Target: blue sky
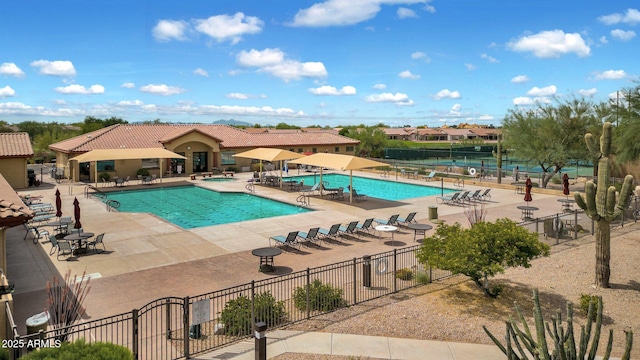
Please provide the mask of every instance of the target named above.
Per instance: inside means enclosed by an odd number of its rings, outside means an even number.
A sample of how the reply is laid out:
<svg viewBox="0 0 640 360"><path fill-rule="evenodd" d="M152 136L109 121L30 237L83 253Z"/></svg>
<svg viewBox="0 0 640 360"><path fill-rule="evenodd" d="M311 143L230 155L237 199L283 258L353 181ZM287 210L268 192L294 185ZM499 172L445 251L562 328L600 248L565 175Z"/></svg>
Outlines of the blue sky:
<svg viewBox="0 0 640 360"><path fill-rule="evenodd" d="M614 97L617 90L634 86L638 76L640 7L636 1L573 1L434 0L218 1L123 1L10 1L4 4L0 17L0 120L15 123L29 120L66 123L83 121L86 116L105 118L116 116L131 122L160 119L169 122L209 122L231 118L264 125L284 122L301 126L315 125L386 124L391 126L422 125L433 127L461 122L499 125L509 109L575 96L588 98L597 103Z"/></svg>

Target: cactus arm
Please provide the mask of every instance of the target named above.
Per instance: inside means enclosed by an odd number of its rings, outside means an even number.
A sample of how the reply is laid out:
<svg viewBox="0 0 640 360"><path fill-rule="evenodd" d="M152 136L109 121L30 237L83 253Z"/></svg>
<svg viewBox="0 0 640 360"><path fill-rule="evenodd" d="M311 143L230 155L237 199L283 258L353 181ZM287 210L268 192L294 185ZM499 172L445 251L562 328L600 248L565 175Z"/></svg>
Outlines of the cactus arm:
<svg viewBox="0 0 640 360"><path fill-rule="evenodd" d="M586 331L585 326L581 326L579 349L578 359L584 359L588 342L586 335ZM586 318L590 319L589 314Z"/></svg>
<svg viewBox="0 0 640 360"><path fill-rule="evenodd" d="M608 157L610 154L611 150L612 128L612 124L609 122L605 122L603 125L603 130L602 134L600 138L600 151L604 157Z"/></svg>
<svg viewBox="0 0 640 360"><path fill-rule="evenodd" d="M537 289L534 289L534 317L536 326L536 330L538 347L540 350L540 354L544 360L551 360L548 350L547 342L545 334L545 328Z"/></svg>
<svg viewBox="0 0 640 360"><path fill-rule="evenodd" d="M571 359L576 359L576 346L574 333L573 328L574 324L573 323L573 308L572 303L568 302L567 305L567 336L568 346L567 344L568 358Z"/></svg>
<svg viewBox="0 0 640 360"><path fill-rule="evenodd" d="M610 186L607 191L606 197L605 208L605 216L604 216L607 222L609 222L613 221L614 217L615 204L616 198L616 190L614 186Z"/></svg>
<svg viewBox="0 0 640 360"><path fill-rule="evenodd" d="M504 345L488 330L486 326L483 325L483 329L499 349L506 355L507 355L507 351ZM507 320L506 325L506 336L508 339L509 335L509 328L510 324Z"/></svg>
<svg viewBox="0 0 640 360"><path fill-rule="evenodd" d="M588 181L585 186L585 194L586 206L584 209L588 216L594 220L599 220L600 218L596 204L596 197L597 187L593 181Z"/></svg>
<svg viewBox="0 0 640 360"><path fill-rule="evenodd" d="M618 202L614 211L613 218L616 219L622 214L622 212L626 207L629 201L631 195L633 183L634 183L634 178L630 175L626 175L619 196Z"/></svg>
<svg viewBox="0 0 640 360"><path fill-rule="evenodd" d="M591 347L588 359L590 360L594 360L596 355L600 338L600 334L602 326L603 302L601 297L598 297L597 306L597 312L595 328L594 336L591 342Z"/></svg>
<svg viewBox="0 0 640 360"><path fill-rule="evenodd" d="M625 351L621 359L622 360L630 360L630 356L633 342L633 331L631 330L625 330L626 338L626 342Z"/></svg>
<svg viewBox="0 0 640 360"><path fill-rule="evenodd" d="M601 155L598 144L596 143L595 139L591 133L587 133L585 136L585 142L589 151L591 155L594 159L599 159Z"/></svg>
<svg viewBox="0 0 640 360"><path fill-rule="evenodd" d="M609 360L612 349L613 339L613 329L610 329L609 332L609 337L606 348L605 353L602 358L602 360Z"/></svg>
<svg viewBox="0 0 640 360"><path fill-rule="evenodd" d="M585 197L580 193L579 192L575 192L574 194L574 198L576 202L576 203L581 209L586 210L587 210L587 205L585 201ZM590 214L586 214L589 215L590 217Z"/></svg>

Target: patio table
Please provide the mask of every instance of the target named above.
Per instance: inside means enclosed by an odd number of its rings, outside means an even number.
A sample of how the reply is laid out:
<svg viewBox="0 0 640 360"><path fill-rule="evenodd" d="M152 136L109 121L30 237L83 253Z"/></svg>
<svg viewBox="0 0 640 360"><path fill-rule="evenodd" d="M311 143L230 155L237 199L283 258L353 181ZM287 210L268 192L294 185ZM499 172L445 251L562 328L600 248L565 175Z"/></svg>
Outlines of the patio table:
<svg viewBox="0 0 640 360"><path fill-rule="evenodd" d="M391 234L391 240L392 246L394 243L394 234L398 229L398 227L390 225L379 225L374 228L374 229L379 232L390 232Z"/></svg>
<svg viewBox="0 0 640 360"><path fill-rule="evenodd" d="M90 238L94 236L94 233L88 232L83 232L81 233L73 233L68 235L64 237L64 240L76 242L77 243L76 250L76 254L85 253L87 252L86 241L86 239ZM86 246L83 246L83 242L84 244Z"/></svg>
<svg viewBox="0 0 640 360"><path fill-rule="evenodd" d="M416 223L412 223L407 225L408 228L414 230L414 242L416 239L417 235L425 235L426 231L431 230L433 227L431 225L425 224Z"/></svg>
<svg viewBox="0 0 640 360"><path fill-rule="evenodd" d="M264 248L260 248L252 250L252 255L256 256L260 258L259 269L260 272L270 272L274 271L274 257L279 255L283 252L280 248L272 247L266 247Z"/></svg>

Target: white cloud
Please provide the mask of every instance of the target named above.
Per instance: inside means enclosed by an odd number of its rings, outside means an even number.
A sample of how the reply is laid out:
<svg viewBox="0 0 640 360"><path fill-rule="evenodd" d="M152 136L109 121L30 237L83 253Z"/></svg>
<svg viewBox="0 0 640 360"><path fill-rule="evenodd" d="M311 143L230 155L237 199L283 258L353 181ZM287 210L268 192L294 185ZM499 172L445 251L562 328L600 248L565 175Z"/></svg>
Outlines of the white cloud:
<svg viewBox="0 0 640 360"><path fill-rule="evenodd" d="M624 70L608 70L603 72L599 72L595 74L595 79L598 80L618 80L627 77L627 75Z"/></svg>
<svg viewBox="0 0 640 360"><path fill-rule="evenodd" d="M131 82L126 82L121 85L122 88L135 88L135 83Z"/></svg>
<svg viewBox="0 0 640 360"><path fill-rule="evenodd" d="M494 117L490 115L482 115L478 117L478 120L483 121L490 121L494 119Z"/></svg>
<svg viewBox="0 0 640 360"><path fill-rule="evenodd" d="M0 98L11 97L13 97L15 94L15 90L14 90L9 86L8 85L3 88L0 88Z"/></svg>
<svg viewBox="0 0 640 360"><path fill-rule="evenodd" d="M557 91L557 89L555 85L552 85L542 88L534 87L527 92L527 95L535 97L543 97L555 95Z"/></svg>
<svg viewBox="0 0 640 360"><path fill-rule="evenodd" d="M76 84L72 84L64 87L56 87L55 90L56 92L67 95L78 94L90 95L97 94L102 94L106 91L102 85L93 85L86 89L84 86Z"/></svg>
<svg viewBox="0 0 640 360"><path fill-rule="evenodd" d="M435 100L440 100L446 98L453 99L457 99L461 98L460 92L456 91L451 91L447 89L443 89L436 94L432 96Z"/></svg>
<svg viewBox="0 0 640 360"><path fill-rule="evenodd" d="M29 64L33 67L39 68L39 73L43 75L62 76L76 76L76 71L71 61L50 61L41 59L41 60L34 61Z"/></svg>
<svg viewBox="0 0 640 360"><path fill-rule="evenodd" d="M383 93L379 94L373 94L364 98L366 102L374 103L387 102L393 103L396 105L407 106L414 105L413 99L412 101L407 94L399 93L391 94L393 93Z"/></svg>
<svg viewBox="0 0 640 360"><path fill-rule="evenodd" d="M183 93L185 90L179 87L170 86L163 84L151 84L140 87L140 91L156 95L167 96L179 94Z"/></svg>
<svg viewBox="0 0 640 360"><path fill-rule="evenodd" d="M607 44L608 42L608 38L607 40L606 36L601 36L599 40L601 44Z"/></svg>
<svg viewBox="0 0 640 360"><path fill-rule="evenodd" d="M513 99L513 104L518 106L527 106L534 105L535 103L533 99L529 97L518 97Z"/></svg>
<svg viewBox="0 0 640 360"><path fill-rule="evenodd" d="M597 93L597 89L596 88L593 88L589 89L582 89L578 90L578 94L579 94L584 97L591 97Z"/></svg>
<svg viewBox="0 0 640 360"><path fill-rule="evenodd" d="M207 71L201 68L196 68L193 73L196 75L202 76L205 77L209 77L209 75Z"/></svg>
<svg viewBox="0 0 640 360"><path fill-rule="evenodd" d="M456 104L453 105L449 111L449 115L458 116L460 115L460 112L462 108L461 104L456 103Z"/></svg>
<svg viewBox="0 0 640 360"><path fill-rule="evenodd" d="M531 80L530 79L527 75L519 75L514 77L511 80L512 83L520 84L521 83L525 83Z"/></svg>
<svg viewBox="0 0 640 360"><path fill-rule="evenodd" d="M496 58L492 57L487 54L484 53L480 55L481 58L486 60L490 63L497 63L499 62Z"/></svg>
<svg viewBox="0 0 640 360"><path fill-rule="evenodd" d="M215 39L219 42L229 41L233 44L237 43L241 40L243 35L250 34L256 34L261 32L264 25L263 21L256 17L248 16L241 12L238 12L232 16L226 15L227 14L212 16L206 19L198 19L194 20L196 30L209 36Z"/></svg>
<svg viewBox="0 0 640 360"><path fill-rule="evenodd" d="M117 105L122 106L130 107L131 106L141 106L145 104L142 101L138 100L124 100L119 102L118 101Z"/></svg>
<svg viewBox="0 0 640 360"><path fill-rule="evenodd" d="M399 73L398 76L405 79L419 79L420 77L420 75L416 75L411 73L409 70L406 70Z"/></svg>
<svg viewBox="0 0 640 360"><path fill-rule="evenodd" d="M152 33L154 37L157 41L169 41L173 40L182 41L188 40L185 34L187 31L189 26L187 22L178 20L159 20L155 27L153 28Z"/></svg>
<svg viewBox="0 0 640 360"><path fill-rule="evenodd" d="M574 53L581 57L585 57L590 55L590 49L579 33L565 33L561 30L554 30L550 31L543 31L533 35L525 36L511 41L507 44L507 48L513 51L520 52L532 52L536 57L545 58L555 58L568 53Z"/></svg>
<svg viewBox="0 0 640 360"><path fill-rule="evenodd" d="M304 112L300 111L296 112L295 110L288 108L273 108L269 106L257 107L229 106L230 105L203 105L193 111L193 113L207 115L205 114L228 115L243 115L275 117L287 117L292 118L305 116Z"/></svg>
<svg viewBox="0 0 640 360"><path fill-rule="evenodd" d="M626 31L619 29L615 29L610 32L612 37L613 37L622 41L628 41L635 37L636 33L634 31L628 30L630 31Z"/></svg>
<svg viewBox="0 0 640 360"><path fill-rule="evenodd" d="M435 13L436 11L435 7L431 5L428 4L431 0L427 0L427 4L426 3L424 7L424 10L431 13Z"/></svg>
<svg viewBox="0 0 640 360"><path fill-rule="evenodd" d="M472 71L476 69L477 67L474 65L469 63L465 63L464 65L467 70Z"/></svg>
<svg viewBox="0 0 640 360"><path fill-rule="evenodd" d="M411 9L402 7L401 7L397 9L397 14L400 19L409 18L416 18L418 17L415 11Z"/></svg>
<svg viewBox="0 0 640 360"><path fill-rule="evenodd" d="M237 57L237 63L242 66L249 67L258 67L260 72L264 72L269 73L286 81L297 80L304 77L315 78L326 77L328 74L322 62L301 62L284 58L285 54L278 49L268 49L260 51L253 49L249 51L242 51Z"/></svg>
<svg viewBox="0 0 640 360"><path fill-rule="evenodd" d="M24 71L23 71L14 63L2 63L0 66L0 75L6 75L10 76L21 77L25 75Z"/></svg>
<svg viewBox="0 0 640 360"><path fill-rule="evenodd" d="M326 1L314 4L309 8L299 10L291 24L293 26L319 27L326 26L343 26L356 24L374 18L381 9L381 5L426 3L426 0L362 0L354 1L332 0L326 0Z"/></svg>
<svg viewBox="0 0 640 360"><path fill-rule="evenodd" d="M615 13L608 15L602 16L598 18L599 21L607 25L612 25L622 23L633 25L640 23L640 12L636 9L627 9L626 13L622 14L623 13Z"/></svg>
<svg viewBox="0 0 640 360"><path fill-rule="evenodd" d="M379 83L373 85L373 89L380 90L386 89L387 86L385 84Z"/></svg>
<svg viewBox="0 0 640 360"><path fill-rule="evenodd" d="M412 53L411 56L412 59L422 59L427 58L427 54L423 52L417 51Z"/></svg>
<svg viewBox="0 0 640 360"><path fill-rule="evenodd" d="M328 86L324 85L326 86L321 86L317 88L310 88L309 90L312 94L319 95L330 95L334 96L351 95L356 95L356 88L352 86L345 86L340 89L338 89L332 86Z"/></svg>
<svg viewBox="0 0 640 360"><path fill-rule="evenodd" d="M228 93L230 94L226 94L225 96L230 99L243 100L249 99L249 95L241 93Z"/></svg>

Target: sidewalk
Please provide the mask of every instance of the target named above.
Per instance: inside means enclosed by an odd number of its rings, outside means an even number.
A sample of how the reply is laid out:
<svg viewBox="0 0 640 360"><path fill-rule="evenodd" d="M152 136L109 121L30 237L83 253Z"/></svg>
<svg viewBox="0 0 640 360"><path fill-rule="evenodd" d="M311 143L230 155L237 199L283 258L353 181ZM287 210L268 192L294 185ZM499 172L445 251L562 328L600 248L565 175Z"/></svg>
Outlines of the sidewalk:
<svg viewBox="0 0 640 360"><path fill-rule="evenodd" d="M365 359L371 358L380 359L435 360L501 360L506 357L497 346L491 345L459 343L439 341L396 338L320 332L308 332L277 330L267 333L267 358L271 358L284 353L298 353L324 355L339 355ZM218 359L251 360L255 359L254 347L255 339L249 339L239 343L193 358L203 360Z"/></svg>

